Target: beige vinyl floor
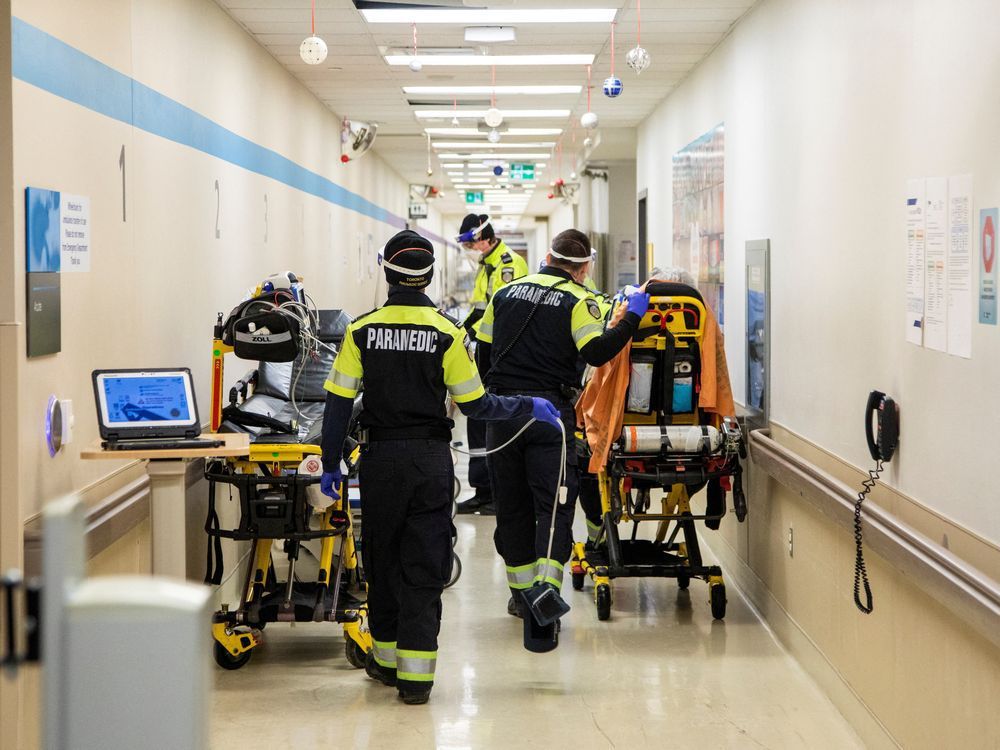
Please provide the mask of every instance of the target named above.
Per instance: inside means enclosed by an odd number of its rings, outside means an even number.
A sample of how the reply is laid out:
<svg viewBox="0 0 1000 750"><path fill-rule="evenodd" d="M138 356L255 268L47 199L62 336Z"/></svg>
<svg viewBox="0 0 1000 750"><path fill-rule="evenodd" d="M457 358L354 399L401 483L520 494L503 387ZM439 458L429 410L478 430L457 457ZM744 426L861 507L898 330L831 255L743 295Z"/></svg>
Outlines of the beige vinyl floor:
<svg viewBox="0 0 1000 750"><path fill-rule="evenodd" d="M559 649L544 655L531 654L521 646L521 622L505 613L507 594L503 567L492 546L493 517L460 516L458 552L465 566L460 581L444 594L444 613L436 682L429 705L407 707L397 699L396 691L373 682L345 661L341 628L332 624L269 625L264 643L246 667L229 673L217 668L212 707L212 748L429 748L570 748L577 750L612 748L854 748L862 745L839 712L776 641L730 583L728 615L723 623L711 619L706 583L693 580L689 592L680 592L673 581L652 579L618 580L611 621L597 621L590 582L581 593L565 587L572 610L564 620Z"/></svg>

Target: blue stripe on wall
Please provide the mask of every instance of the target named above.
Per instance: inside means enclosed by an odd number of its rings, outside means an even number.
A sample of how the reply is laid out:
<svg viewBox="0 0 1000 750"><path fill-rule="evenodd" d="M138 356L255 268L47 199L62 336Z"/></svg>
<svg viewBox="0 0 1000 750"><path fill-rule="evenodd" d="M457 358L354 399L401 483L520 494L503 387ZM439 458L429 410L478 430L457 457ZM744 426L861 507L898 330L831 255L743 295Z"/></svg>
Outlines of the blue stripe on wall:
<svg viewBox="0 0 1000 750"><path fill-rule="evenodd" d="M195 111L102 63L15 16L12 20L12 65L13 77L89 109L153 134L197 150L319 198L398 228L406 226L406 220L353 192L267 148L238 135ZM435 234L420 230L433 241L449 244L445 239Z"/></svg>

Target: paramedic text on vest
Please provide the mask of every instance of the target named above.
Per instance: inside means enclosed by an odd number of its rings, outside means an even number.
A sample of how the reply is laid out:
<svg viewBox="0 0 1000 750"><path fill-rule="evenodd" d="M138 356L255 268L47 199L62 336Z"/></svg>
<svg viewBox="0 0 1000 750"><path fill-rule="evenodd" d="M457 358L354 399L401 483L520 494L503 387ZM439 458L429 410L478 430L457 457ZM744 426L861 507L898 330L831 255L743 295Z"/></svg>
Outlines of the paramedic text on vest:
<svg viewBox="0 0 1000 750"><path fill-rule="evenodd" d="M507 284L527 274L527 264L520 256L510 250L502 240L496 237L488 215L468 214L463 220L456 240L466 249L480 253L479 265L470 302L472 309L463 324L470 335L475 337L479 322L493 294ZM468 476L470 486L475 490L474 496L458 505L458 514L472 513L489 514L494 512L486 457L470 457ZM469 447L475 451L485 447L486 424L480 420L468 420L467 427ZM484 372L489 363L485 365L477 358L480 372Z"/></svg>
<svg viewBox="0 0 1000 750"><path fill-rule="evenodd" d="M486 394L466 347L465 331L439 311L423 292L433 276L433 245L420 235L407 229L390 239L383 252L383 266L389 287L388 303L350 323L325 386L327 394L322 437L323 461L322 491L337 498L344 482L340 464L356 395L362 393L361 427L364 444L359 468L362 505L362 559L368 582L369 625L375 648L367 657L366 672L381 683L396 687L405 703L426 703L433 685L441 614L441 592L450 575L453 531L451 512L454 473L450 449L452 421L447 418L445 404L448 393L466 415L484 419L534 418L550 424L540 426L556 434L559 416L553 405L540 398L505 398Z"/></svg>
<svg viewBox="0 0 1000 750"><path fill-rule="evenodd" d="M581 284L589 269L590 247L587 236L576 230L566 230L555 237L544 270L513 283L496 294L484 314L479 335L480 345L492 363L486 383L491 393L543 396L553 401L560 410L568 437L574 434L576 419L566 386L578 385L578 358L596 367L612 359L631 339L648 305L649 296L642 290L628 298L628 311L616 326L604 331L603 314L594 295ZM539 581L561 588L563 567L571 554L573 502L558 507L552 556L547 557L548 532L560 467L561 437L534 424L510 446L491 456L490 475L497 506L496 548L505 561L511 597L507 608L511 614L521 615L517 593ZM523 419L488 425L487 447L503 446L523 424ZM576 497L576 452L568 449L566 479L569 497Z"/></svg>

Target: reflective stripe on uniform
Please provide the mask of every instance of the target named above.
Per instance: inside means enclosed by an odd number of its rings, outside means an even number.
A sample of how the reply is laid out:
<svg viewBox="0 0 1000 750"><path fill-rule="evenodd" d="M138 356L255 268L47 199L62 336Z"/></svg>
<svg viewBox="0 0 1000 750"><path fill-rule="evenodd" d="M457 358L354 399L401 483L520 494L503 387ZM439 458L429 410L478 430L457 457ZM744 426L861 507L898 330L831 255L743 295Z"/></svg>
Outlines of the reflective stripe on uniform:
<svg viewBox="0 0 1000 750"><path fill-rule="evenodd" d="M603 331L603 325L596 323L585 325L573 331L573 335L574 343L579 346L582 340L600 335Z"/></svg>
<svg viewBox="0 0 1000 750"><path fill-rule="evenodd" d="M493 324L480 321L479 324L479 328L477 333L480 336L486 335L491 341L493 334Z"/></svg>
<svg viewBox="0 0 1000 750"><path fill-rule="evenodd" d="M375 662L384 667L393 669L397 668L397 657L396 642L381 642L373 639L373 651Z"/></svg>
<svg viewBox="0 0 1000 750"><path fill-rule="evenodd" d="M508 584L511 589L525 589L530 588L534 581L535 577L535 562L520 566L506 566Z"/></svg>
<svg viewBox="0 0 1000 750"><path fill-rule="evenodd" d="M357 391L360 387L361 383L361 379L336 370L333 370L327 383L346 389Z"/></svg>
<svg viewBox="0 0 1000 750"><path fill-rule="evenodd" d="M561 589L563 573L563 565L555 560L543 558L539 558L536 563L534 581L536 582L549 583Z"/></svg>
<svg viewBox="0 0 1000 750"><path fill-rule="evenodd" d="M595 524L591 523L588 518L586 522L588 537L592 542L596 542L599 536L601 526L599 524Z"/></svg>
<svg viewBox="0 0 1000 750"><path fill-rule="evenodd" d="M487 306L487 301L480 301L472 304L472 309L481 310L485 310Z"/></svg>
<svg viewBox="0 0 1000 750"><path fill-rule="evenodd" d="M437 651L422 651L399 649L397 653L397 679L409 681L428 682L433 681L435 672Z"/></svg>
<svg viewBox="0 0 1000 750"><path fill-rule="evenodd" d="M452 397L461 397L473 393L482 388L481 378L477 374L463 382L447 386Z"/></svg>

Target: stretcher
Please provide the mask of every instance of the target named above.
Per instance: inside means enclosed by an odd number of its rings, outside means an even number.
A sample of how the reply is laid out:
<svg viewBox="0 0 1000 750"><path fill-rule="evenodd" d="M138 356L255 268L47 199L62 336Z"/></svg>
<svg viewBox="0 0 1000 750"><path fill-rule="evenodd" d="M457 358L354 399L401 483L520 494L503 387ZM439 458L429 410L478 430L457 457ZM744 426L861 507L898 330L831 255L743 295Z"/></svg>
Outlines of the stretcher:
<svg viewBox="0 0 1000 750"><path fill-rule="evenodd" d="M351 508L351 485L356 485L358 450L354 443L339 501L319 493L322 420L326 393L322 387L351 317L338 310L314 310L299 289L262 287L224 319L220 312L214 329L211 415L213 431L249 433L249 455L210 462L204 474L209 483L209 507L205 528L209 538L206 583L219 585L223 578L222 538L250 543L239 603L234 610L225 605L213 615L214 660L226 670L243 667L263 641L263 628L274 622L330 622L342 625L347 661L359 669L372 645L366 622L365 585L358 547L357 507ZM242 359L258 358L258 365L230 386L227 403L223 404L225 356L231 353ZM238 496L240 519L235 528L221 528L215 504L226 489L229 497ZM296 571L305 555L315 556L319 570L313 580L301 580ZM278 553L287 558L287 572L281 581L274 562ZM360 410L360 396L355 405L355 421Z"/></svg>
<svg viewBox="0 0 1000 750"><path fill-rule="evenodd" d="M676 283L652 282L646 287L652 299L632 341L628 389L624 404L624 426L597 477L601 513L600 524L587 543L574 543L571 565L573 588L581 590L588 576L594 581L594 597L599 620L610 619L612 603L612 579L624 577L673 577L680 588L687 589L692 578L707 581L713 618L724 619L727 600L721 568L703 561L695 523L702 522L710 529L717 529L726 512L726 493L732 490L735 515L741 523L748 513L741 478L741 459L745 457L745 440L734 416L721 416L698 408L702 356L715 357L715 352L701 352L707 318L703 297L692 287ZM707 497L705 513L694 513L690 498L705 488ZM653 539L639 537L639 526L643 523L657 524ZM654 508L654 491L663 491L659 509ZM631 524L627 537L619 530Z"/></svg>

